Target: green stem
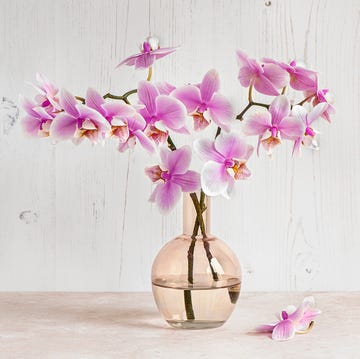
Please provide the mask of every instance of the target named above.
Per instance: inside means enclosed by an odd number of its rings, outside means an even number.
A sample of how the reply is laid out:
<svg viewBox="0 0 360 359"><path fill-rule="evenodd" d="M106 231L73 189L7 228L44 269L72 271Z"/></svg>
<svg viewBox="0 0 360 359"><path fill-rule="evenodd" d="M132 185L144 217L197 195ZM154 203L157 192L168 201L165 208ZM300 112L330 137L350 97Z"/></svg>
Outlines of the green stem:
<svg viewBox="0 0 360 359"><path fill-rule="evenodd" d="M243 118L244 114L253 106L257 106L267 108L267 110L270 106L271 105L257 102L250 101L248 104L239 115L236 116L236 120L237 119L241 121L243 120Z"/></svg>
<svg viewBox="0 0 360 359"><path fill-rule="evenodd" d="M122 95L116 95L109 93L105 94L103 97L104 99L108 98L116 100L121 100L125 102L126 104L130 104L128 97L133 94L137 93L137 89L134 89L127 92Z"/></svg>

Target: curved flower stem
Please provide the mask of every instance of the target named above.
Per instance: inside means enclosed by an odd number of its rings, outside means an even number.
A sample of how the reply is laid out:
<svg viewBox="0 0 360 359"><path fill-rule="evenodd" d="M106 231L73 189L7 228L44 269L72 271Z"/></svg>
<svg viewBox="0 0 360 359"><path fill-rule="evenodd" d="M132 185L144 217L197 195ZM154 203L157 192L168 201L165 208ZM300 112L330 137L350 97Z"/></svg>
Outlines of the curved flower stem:
<svg viewBox="0 0 360 359"><path fill-rule="evenodd" d="M306 329L301 331L297 331L298 334L307 334L312 329L314 325L314 321L311 321L309 324L309 325Z"/></svg>
<svg viewBox="0 0 360 359"><path fill-rule="evenodd" d="M168 146L171 151L175 151L177 149L176 146L173 141L171 137L169 136L171 135L168 135L167 140Z"/></svg>
<svg viewBox="0 0 360 359"><path fill-rule="evenodd" d="M301 106L306 102L310 100L311 98L315 96L315 94L313 94L309 96L304 99L295 105L299 105Z"/></svg>
<svg viewBox="0 0 360 359"><path fill-rule="evenodd" d="M146 81L150 81L151 80L153 71L152 72L152 67L149 67L148 71L148 75Z"/></svg>
<svg viewBox="0 0 360 359"><path fill-rule="evenodd" d="M126 104L130 104L128 97L133 94L137 93L137 89L134 89L127 92L122 95L114 95L110 93L105 94L103 97L104 99L108 98L117 100L121 100L125 102Z"/></svg>
<svg viewBox="0 0 360 359"><path fill-rule="evenodd" d="M220 127L217 127L217 130L215 135L215 139L220 135L222 130L221 129Z"/></svg>
<svg viewBox="0 0 360 359"><path fill-rule="evenodd" d="M253 84L252 83L249 87L248 96L248 101L249 103L253 102L252 95Z"/></svg>
<svg viewBox="0 0 360 359"><path fill-rule="evenodd" d="M75 99L82 102L84 105L85 103L85 98L79 96L75 96Z"/></svg>
<svg viewBox="0 0 360 359"><path fill-rule="evenodd" d="M239 115L236 116L236 120L237 119L241 121L243 120L243 118L244 114L253 106L257 106L267 108L267 110L270 106L271 105L257 102L250 101L248 104Z"/></svg>
<svg viewBox="0 0 360 359"><path fill-rule="evenodd" d="M286 88L288 87L284 86L281 92L281 95L284 95L286 91Z"/></svg>

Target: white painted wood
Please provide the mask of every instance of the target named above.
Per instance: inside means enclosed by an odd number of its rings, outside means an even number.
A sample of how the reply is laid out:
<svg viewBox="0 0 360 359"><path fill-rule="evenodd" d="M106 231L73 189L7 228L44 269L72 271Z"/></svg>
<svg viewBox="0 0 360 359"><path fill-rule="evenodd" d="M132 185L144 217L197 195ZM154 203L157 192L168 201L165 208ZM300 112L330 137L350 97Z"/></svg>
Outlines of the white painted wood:
<svg viewBox="0 0 360 359"><path fill-rule="evenodd" d="M237 186L237 195L232 202L216 198L213 205L213 231L231 245L244 265L244 290L360 290L360 283L355 274L360 272L359 210L360 150L359 94L360 1L308 0L298 1L272 0L269 7L261 0L184 0L127 1L123 0L57 0L0 1L0 290L86 290L105 291L150 289L150 265L161 245L181 231L181 211L180 207L164 219L147 200L152 186L143 174L143 167L155 161L138 149L131 153L119 154L112 142L98 148L85 144L75 148L70 142L53 146L49 140L31 141L24 137L19 126L17 103L19 92L31 97L33 92L24 82L33 80L38 70L76 94L83 94L90 85L105 93L109 90L118 93L133 87L146 74L128 69L113 70L118 61L137 50L137 46L149 32L159 36L163 45L181 45L179 52L156 64L155 80L165 79L177 85L201 79L208 68L217 68L221 74L223 92L230 97L238 112L246 103L246 94L237 81L237 69L234 50L241 47L253 57L271 56L284 60L296 58L319 70L323 85L331 87L336 97L337 117L332 125L322 124L321 151L305 152L301 159L292 159L289 146L285 146L271 159L253 157L249 163L254 178Z"/></svg>

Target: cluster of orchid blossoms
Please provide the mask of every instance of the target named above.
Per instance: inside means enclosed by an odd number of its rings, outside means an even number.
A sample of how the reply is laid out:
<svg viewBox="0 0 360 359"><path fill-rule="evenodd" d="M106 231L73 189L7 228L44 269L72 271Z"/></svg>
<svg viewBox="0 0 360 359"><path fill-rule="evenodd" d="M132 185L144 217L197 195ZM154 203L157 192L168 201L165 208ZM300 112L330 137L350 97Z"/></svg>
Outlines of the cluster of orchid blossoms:
<svg viewBox="0 0 360 359"><path fill-rule="evenodd" d="M238 79L241 85L248 89L248 104L236 117L230 101L220 93L220 82L218 72L213 69L207 72L200 83L177 87L165 82L151 83L152 67L156 60L174 52L177 48L160 48L157 38L150 37L142 45L141 52L122 61L118 66L126 65L148 70L147 80L138 82L137 88L122 95L107 94L103 96L93 89L88 89L85 97L78 97L63 89L59 91L57 87L43 76L37 75L37 95L33 101L24 98L23 105L26 115L21 122L28 135L39 137L50 137L57 141L70 139L77 144L86 138L93 143L102 143L109 137L118 139L118 149L122 152L139 145L151 154L158 153L162 163L146 169L146 173L156 186L149 200L157 204L162 213L167 213L175 206L183 191L193 193L198 191L209 196L222 195L229 198L235 182L250 177L247 162L253 151L253 147L245 142L244 136L258 136L257 154L262 146L268 155L284 140L293 142L293 153L299 153L302 146L316 147L316 130L313 126L316 120L322 118L329 121L334 109L329 100L327 90L319 87L317 73L298 65L293 61L288 64L269 59L263 59L259 62L240 51L236 53L239 65ZM171 137L172 133L186 135L194 131L200 132L209 126L214 126L213 138L197 139L191 147L204 163L200 172L189 170L193 150L190 146L177 147ZM271 97L267 103L254 101L254 91ZM232 129L236 119L243 120L241 132ZM129 97L137 93L137 101L130 103ZM246 112L255 107L260 111Z"/></svg>

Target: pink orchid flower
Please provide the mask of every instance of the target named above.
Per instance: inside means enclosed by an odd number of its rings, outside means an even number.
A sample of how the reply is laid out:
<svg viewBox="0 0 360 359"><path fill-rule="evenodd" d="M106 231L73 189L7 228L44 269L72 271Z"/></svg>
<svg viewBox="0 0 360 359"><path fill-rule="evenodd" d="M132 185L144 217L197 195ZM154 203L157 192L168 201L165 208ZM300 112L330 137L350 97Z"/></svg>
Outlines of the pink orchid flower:
<svg viewBox="0 0 360 359"><path fill-rule="evenodd" d="M253 147L247 144L235 133L223 133L213 141L205 139L195 141L194 148L201 159L206 162L201 173L201 182L203 190L207 196L211 196L222 195L228 199L233 189L235 180L244 179L248 178L251 174L249 169L247 168L246 163L253 151Z"/></svg>
<svg viewBox="0 0 360 359"><path fill-rule="evenodd" d="M312 125L314 121L321 117L323 113L327 110L328 104L323 102L313 107L310 112L307 112L305 108L302 106L297 105L293 107L292 112L292 116L296 118L300 122L304 123L305 130L302 136L295 140L294 144L293 153L300 153L300 145L303 144L308 147L315 149L319 149L315 138L317 133L317 131L313 129Z"/></svg>
<svg viewBox="0 0 360 359"><path fill-rule="evenodd" d="M190 85L174 90L172 94L186 106L188 113L194 118L194 129L199 130L207 127L211 120L222 129L226 131L230 131L230 125L233 113L232 107L229 101L225 97L218 93L220 86L219 76L216 70L212 69L206 73L202 81L198 86Z"/></svg>
<svg viewBox="0 0 360 359"><path fill-rule="evenodd" d="M289 75L284 69L277 65L272 63L266 63L261 65L254 59L249 58L246 54L239 50L237 52L237 57L240 68L238 78L243 87L249 87L251 84L257 91L266 95L276 96L279 95L278 89L282 88L288 84L289 80Z"/></svg>
<svg viewBox="0 0 360 359"><path fill-rule="evenodd" d="M39 94L35 97L35 101L42 107L46 109L50 113L55 113L61 111L62 109L59 103L59 99L57 96L58 92L58 88L52 83L43 75L37 73L36 75L37 85L31 84L38 92Z"/></svg>
<svg viewBox="0 0 360 359"><path fill-rule="evenodd" d="M275 98L271 104L268 111L264 112L260 112L250 115L244 126L244 133L247 135L258 135L258 141L257 152L259 155L259 148L261 143L269 155L272 153L272 149L281 143L282 139L292 140L295 141L304 134L304 123L290 116L290 104L288 99L285 95L280 95ZM268 133L270 136L266 137Z"/></svg>
<svg viewBox="0 0 360 359"><path fill-rule="evenodd" d="M158 90L161 96L162 95L170 95L176 88L176 87L165 81L161 82L156 82L155 85Z"/></svg>
<svg viewBox="0 0 360 359"><path fill-rule="evenodd" d="M290 86L294 89L300 91L312 91L316 90L317 82L317 74L316 72L297 65L295 59L288 64L271 59L266 58L262 60L266 63L271 63L276 65L288 72L290 76Z"/></svg>
<svg viewBox="0 0 360 359"><path fill-rule="evenodd" d="M156 86L146 81L141 81L138 86L138 97L140 101L144 106L144 108L140 108L138 111L145 120L148 126L148 130L144 132L157 144L165 142L168 136L167 129L171 129L175 132L182 133L188 133L185 127L186 115L186 110L183 104L178 100L169 96L164 95L160 95L159 91Z"/></svg>
<svg viewBox="0 0 360 359"><path fill-rule="evenodd" d="M153 65L154 61L162 58L176 51L175 47L160 48L158 39L154 37L148 37L142 46L140 53L131 56L125 59L117 65L117 68L123 65L135 66L135 69L145 69L150 67Z"/></svg>
<svg viewBox="0 0 360 359"><path fill-rule="evenodd" d="M96 143L104 139L111 129L109 122L97 111L85 105L77 103L73 95L72 95L67 91L63 89L60 93L60 105L64 108L64 112L58 114L53 121L50 128L50 133L55 139L62 140L73 138L74 142L79 143L86 136L91 142Z"/></svg>
<svg viewBox="0 0 360 359"><path fill-rule="evenodd" d="M272 333L272 339L279 341L283 341L291 339L295 336L295 333L304 333L308 332L311 322L322 312L319 310L314 308L314 297L306 297L298 308L296 308L293 306L289 306L286 311L282 311L280 316L280 320L274 324L262 325L254 329L258 332L267 333Z"/></svg>
<svg viewBox="0 0 360 359"><path fill-rule="evenodd" d="M167 147L163 146L160 150L160 155L162 163L161 165L153 166L145 169L145 172L153 182L158 182L149 200L156 203L163 214L168 213L176 204L181 197L181 192L192 192L198 190L200 187L200 175L194 171L188 170L191 160L191 150L189 146L184 146L174 151L170 151Z"/></svg>
<svg viewBox="0 0 360 359"><path fill-rule="evenodd" d="M23 97L22 101L22 105L27 114L23 119L21 123L24 131L29 135L33 137L45 137L49 136L49 129L54 117L48 113L44 107L39 106L31 101Z"/></svg>
<svg viewBox="0 0 360 359"><path fill-rule="evenodd" d="M86 104L100 113L111 125L111 135L119 138L119 151L123 152L129 148L133 148L138 140L144 149L151 153L154 153L154 147L152 143L144 133L146 126L146 122L143 117L139 114L133 106L123 103L118 102L116 103L106 103L103 97L98 92L93 89L88 89L86 96Z"/></svg>

